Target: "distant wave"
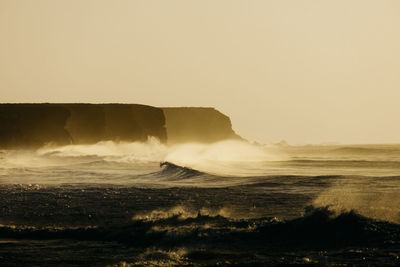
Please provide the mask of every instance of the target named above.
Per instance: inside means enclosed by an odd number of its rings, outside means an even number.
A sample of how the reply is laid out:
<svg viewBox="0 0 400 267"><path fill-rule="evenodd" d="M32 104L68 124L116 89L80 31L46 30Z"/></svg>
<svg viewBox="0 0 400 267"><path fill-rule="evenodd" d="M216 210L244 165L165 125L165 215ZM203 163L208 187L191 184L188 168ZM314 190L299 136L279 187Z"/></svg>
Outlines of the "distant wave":
<svg viewBox="0 0 400 267"><path fill-rule="evenodd" d="M184 218L176 214L165 218L150 220L133 220L130 224L112 227L59 229L55 228L45 228L41 229L24 227L12 227L4 226L0 227L0 238L43 240L60 239L66 239L94 241L108 241L124 243L130 246L178 246L196 243L198 245L211 243L228 246L234 243L240 243L242 247L256 247L261 245L266 248L276 250L294 248L331 248L353 246L372 246L379 247L400 245L400 225L382 221L378 221L361 216L353 211L335 214L326 207L320 208L306 208L305 216L287 221L280 221L274 218L242 219L238 220L230 219L219 215L213 216L199 214L195 217Z"/></svg>
<svg viewBox="0 0 400 267"><path fill-rule="evenodd" d="M205 175L206 173L201 172L188 167L185 167L174 164L170 162L166 161L167 162L161 162L159 166L164 168L159 172L160 175L165 176L177 178L188 178L196 176Z"/></svg>
<svg viewBox="0 0 400 267"><path fill-rule="evenodd" d="M400 154L400 147L396 146L390 146L386 147L383 145L379 146L381 147L340 147L333 150L332 151L340 153L348 153L353 154L351 153L358 154L386 154L384 155L391 154Z"/></svg>
<svg viewBox="0 0 400 267"><path fill-rule="evenodd" d="M328 166L326 167L343 166L345 167L350 166L355 167L376 168L400 168L400 161L394 160L353 160L355 159L349 160L339 160L333 159L329 160L325 160L315 159L317 160L303 159L299 160L295 159L296 160L291 160L279 163L284 163L289 165L292 164L297 164L310 165L312 164L316 166Z"/></svg>

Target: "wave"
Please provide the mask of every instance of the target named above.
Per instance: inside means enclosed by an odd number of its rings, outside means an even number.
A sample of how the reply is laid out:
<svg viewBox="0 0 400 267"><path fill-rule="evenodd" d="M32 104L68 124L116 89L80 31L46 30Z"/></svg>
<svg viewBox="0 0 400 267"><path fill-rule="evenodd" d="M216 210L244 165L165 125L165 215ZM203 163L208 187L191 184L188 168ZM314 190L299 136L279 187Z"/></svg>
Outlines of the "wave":
<svg viewBox="0 0 400 267"><path fill-rule="evenodd" d="M293 160L281 161L277 161L276 163L291 163L312 164L322 164L327 166L337 164L337 165L352 164L363 166L366 166L376 164L381 164L385 165L388 164L396 166L400 166L400 162L396 160L370 160L348 159L330 159L326 160L316 159L291 159Z"/></svg>
<svg viewBox="0 0 400 267"><path fill-rule="evenodd" d="M383 155L391 154L395 154L400 155L400 146L396 145L372 145L368 146L355 146L341 147L331 150L334 152L340 153L361 154L385 154Z"/></svg>
<svg viewBox="0 0 400 267"><path fill-rule="evenodd" d="M188 167L185 167L177 165L167 161L160 163L160 167L165 167L159 173L160 175L169 177L180 178L189 178L195 176L206 175L206 173L201 172Z"/></svg>
<svg viewBox="0 0 400 267"><path fill-rule="evenodd" d="M239 219L232 219L219 215L214 216L198 214L194 217L184 217L180 214L173 214L166 218L160 218L152 220L136 219L129 224L110 227L73 228L38 228L0 226L0 238L39 240L66 239L93 241L106 241L123 243L130 246L153 246L157 247L186 246L193 244L200 247L209 244L225 246L236 243L243 247L264 247L275 250L281 250L307 248L338 248L352 246L358 246L365 247L370 246L377 247L400 246L400 225L383 221L379 221L362 216L353 211L336 214L327 207L319 208L308 207L304 216L293 220L281 221L275 218Z"/></svg>
<svg viewBox="0 0 400 267"><path fill-rule="evenodd" d="M143 182L143 185L148 184L152 186L161 186L174 187L178 186L201 187L207 186L209 183L206 181L213 180L221 180L222 177L205 173L188 167L180 166L170 162L165 161L158 164L161 170L137 176L137 181Z"/></svg>
<svg viewBox="0 0 400 267"><path fill-rule="evenodd" d="M277 159L279 157L272 154L263 147L251 144L245 141L226 140L210 144L191 143L179 144L169 146L161 143L156 138L149 138L148 142L135 142L131 143L123 142L104 141L90 145L70 145L59 147L44 147L34 151L17 151L7 150L0 156L5 159L0 162L0 167L6 168L10 167L15 168L61 166L103 160L106 162L114 162L131 164L147 162L155 163L162 162L170 162L178 165L185 166L209 173L214 173L222 175L229 173L232 175L240 174L244 169L245 175L248 171L245 169L254 163Z"/></svg>
<svg viewBox="0 0 400 267"><path fill-rule="evenodd" d="M393 157L327 157L315 157L314 152L302 147L296 148L292 151L281 152L277 149L241 141L223 141L211 144L184 144L168 146L151 137L147 142L122 143L106 141L91 145L72 145L60 147L47 147L34 151L3 151L0 155L0 183L8 183L13 182L27 184L35 183L42 184L64 184L76 182L137 185L147 183L153 184L171 182L170 186L177 186L177 181L184 179L185 185L190 185L194 182L187 179L202 177L195 186L214 186L218 177L233 179L221 179L220 186L233 186L239 183L245 183L255 177L263 177L280 176L323 176L332 175L337 176L382 177L399 175L400 161ZM167 162L161 171L159 167L159 162ZM314 149L321 154L326 153L318 147Z"/></svg>

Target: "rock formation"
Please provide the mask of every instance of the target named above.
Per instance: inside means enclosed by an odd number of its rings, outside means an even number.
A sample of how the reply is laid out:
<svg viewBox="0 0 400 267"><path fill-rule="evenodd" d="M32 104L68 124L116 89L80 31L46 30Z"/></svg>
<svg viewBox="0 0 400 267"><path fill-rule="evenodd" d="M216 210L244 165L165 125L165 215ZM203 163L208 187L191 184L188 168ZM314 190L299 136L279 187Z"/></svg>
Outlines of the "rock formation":
<svg viewBox="0 0 400 267"><path fill-rule="evenodd" d="M169 144L183 143L188 142L193 142L210 143L227 139L241 139L232 129L231 121L229 117L223 114L214 108L192 107L169 107L167 108L162 108L165 115L168 140Z"/></svg>
<svg viewBox="0 0 400 267"><path fill-rule="evenodd" d="M36 148L48 144L58 145L75 144L92 144L101 141L111 140L116 141L146 141L149 136L155 136L162 142L166 142L165 118L162 110L158 108L143 105L127 104L0 104L0 148Z"/></svg>
<svg viewBox="0 0 400 267"><path fill-rule="evenodd" d="M190 142L198 142L207 143L219 141L225 139L239 138L232 129L229 117L212 108L158 108L144 105L130 104L0 104L0 149L37 148L46 145L89 144L110 140L118 142L123 141L130 142L147 140L149 136L154 136L162 142L172 144Z"/></svg>

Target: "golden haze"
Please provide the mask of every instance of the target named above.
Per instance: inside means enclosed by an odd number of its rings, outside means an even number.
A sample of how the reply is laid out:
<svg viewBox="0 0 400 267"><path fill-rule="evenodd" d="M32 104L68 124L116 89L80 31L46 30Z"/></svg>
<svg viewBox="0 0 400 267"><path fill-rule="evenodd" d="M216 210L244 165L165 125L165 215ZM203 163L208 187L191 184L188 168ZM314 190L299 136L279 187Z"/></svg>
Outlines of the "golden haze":
<svg viewBox="0 0 400 267"><path fill-rule="evenodd" d="M39 0L0 0L0 82L1 102L85 102L98 103L109 102L140 103L158 106L213 106L230 116L236 131L243 136L263 142L275 142L285 138L290 143L342 142L347 143L399 143L400 85L400 2L395 0L352 0L320 1L302 0L264 1L260 0L246 1L184 1L73 0L69 1Z"/></svg>

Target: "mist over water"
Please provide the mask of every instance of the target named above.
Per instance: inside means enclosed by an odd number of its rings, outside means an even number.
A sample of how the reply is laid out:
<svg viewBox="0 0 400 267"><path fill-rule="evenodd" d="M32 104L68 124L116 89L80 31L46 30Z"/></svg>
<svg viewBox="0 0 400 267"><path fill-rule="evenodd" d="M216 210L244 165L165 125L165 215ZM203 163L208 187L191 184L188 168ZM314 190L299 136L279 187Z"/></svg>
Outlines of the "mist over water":
<svg viewBox="0 0 400 267"><path fill-rule="evenodd" d="M396 114L400 113L400 1L100 1L0 0L0 267L77 266L133 267L133 266L400 266L400 145L366 144L360 142L399 142L400 124ZM279 144L261 145L244 141L247 139L277 142L283 138L292 143L332 142L358 143L359 145L291 145L282 140Z"/></svg>
<svg viewBox="0 0 400 267"><path fill-rule="evenodd" d="M385 264L396 265L399 261L391 256L400 253L400 214L398 193L400 189L400 145L319 146L257 145L243 141L229 140L209 144L191 143L168 146L151 137L147 142L135 142L131 143L106 141L91 145L70 145L58 147L47 146L36 150L4 150L0 152L0 187L2 191L0 198L0 237L4 251L0 256L16 266L21 261L30 265L40 264L38 258L44 251L39 247L53 248L48 265L69 261L82 265L90 255L97 255L99 265L112 264L116 266L140 264L166 265L219 264L234 262L241 264L263 264L273 262L285 264L295 264L309 262L326 265L347 262L349 257L359 264L359 257L371 257L379 250ZM73 260L68 254L55 252L58 245L72 252ZM288 256L289 251L294 251L302 257ZM347 250L351 248L358 251L357 257ZM101 248L103 255L98 254L96 248ZM374 253L368 247L375 247Z"/></svg>
<svg viewBox="0 0 400 267"><path fill-rule="evenodd" d="M121 176L109 177L108 181L102 176L103 172L115 171L124 176L123 183L128 182L125 178L131 177L133 182L137 182L134 175L151 173L160 170L159 163L167 161L180 166L192 168L206 173L225 176L240 176L263 175L262 162L281 160L283 156L273 152L269 152L266 148L241 141L225 141L209 144L192 143L169 146L162 144L155 138L151 138L146 142L133 142L133 143L106 141L91 145L71 145L60 147L46 147L33 151L3 151L3 157L1 162L2 172L9 174L14 171L21 174L21 169L30 180L29 171L33 174L37 171L41 172L35 183L46 184L48 176L52 176L52 182L58 179L59 183L67 183L74 182L73 177L77 178L83 174L78 171L86 171L91 170L99 175L99 180L91 178L86 182L94 183L99 182L120 183ZM52 170L70 170L67 176L54 177ZM19 179L15 176L9 179Z"/></svg>
<svg viewBox="0 0 400 267"><path fill-rule="evenodd" d="M80 165L92 165L101 162L105 164L117 164L129 166L143 165L152 166L166 161L180 166L187 167L211 174L223 176L236 176L240 177L270 175L356 175L369 176L373 175L382 176L397 175L400 164L400 147L384 145L372 146L301 146L297 147L285 146L264 146L252 144L245 141L229 140L210 144L190 143L169 146L161 143L155 138L149 138L148 142L121 142L105 141L90 145L70 145L59 147L48 146L35 150L2 150L0 164L2 170L23 168L27 169L31 168L64 167Z"/></svg>

